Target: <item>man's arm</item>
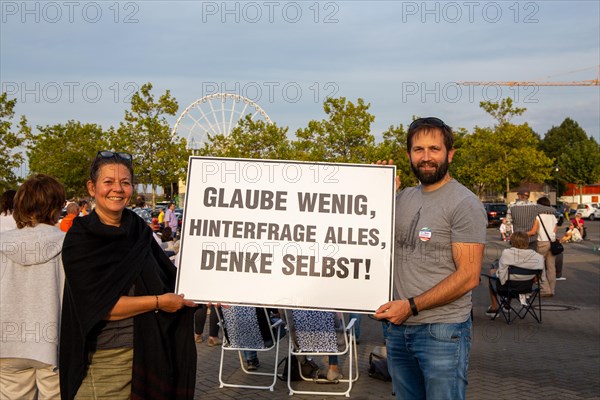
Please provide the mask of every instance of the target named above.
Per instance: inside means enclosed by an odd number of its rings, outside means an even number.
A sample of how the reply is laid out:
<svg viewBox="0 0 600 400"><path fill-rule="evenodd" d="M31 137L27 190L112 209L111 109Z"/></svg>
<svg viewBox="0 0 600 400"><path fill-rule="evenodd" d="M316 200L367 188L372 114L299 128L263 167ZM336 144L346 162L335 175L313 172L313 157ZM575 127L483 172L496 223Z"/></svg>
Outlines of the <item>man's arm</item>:
<svg viewBox="0 0 600 400"><path fill-rule="evenodd" d="M453 259L456 267L456 271L430 289L418 296L413 298L418 311L434 308L451 302L461 297L479 284L482 263L485 245L478 243L452 243ZM412 313L408 300L396 300L387 303L379 307L374 316L378 319L386 319L395 324L402 324Z"/></svg>

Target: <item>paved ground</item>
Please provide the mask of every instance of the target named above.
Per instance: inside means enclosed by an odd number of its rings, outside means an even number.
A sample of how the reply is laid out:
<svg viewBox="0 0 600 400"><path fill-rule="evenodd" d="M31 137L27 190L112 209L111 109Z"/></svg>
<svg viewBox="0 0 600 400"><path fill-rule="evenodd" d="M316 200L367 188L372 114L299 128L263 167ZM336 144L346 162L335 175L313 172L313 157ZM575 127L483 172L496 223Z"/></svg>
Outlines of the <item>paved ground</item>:
<svg viewBox="0 0 600 400"><path fill-rule="evenodd" d="M541 325L531 319L519 320L509 326L502 319L490 320L484 313L489 303L486 282L474 290L474 324L467 399L600 399L600 250L600 221L587 221L589 240L579 243L565 245L563 276L568 280L557 282L556 297L543 299L543 321ZM196 398L205 400L222 399L284 399L289 397L286 382L278 381L273 391L225 388L219 390L218 373L221 348L208 347L205 342L197 346L198 358ZM368 356L374 347L383 344L380 323L363 316L361 343L358 347L361 376L351 392L351 399L392 399L390 383L372 379L367 374ZM485 264L491 263L507 245L498 240L497 230L489 228ZM256 378L248 379L240 374L237 359L227 354L229 360L225 365L227 377L248 382L265 382ZM294 399L336 398L329 396L316 396L294 395ZM267 369L269 364L266 356L261 356L261 369ZM318 390L339 389L334 385L318 385ZM282 346L283 353L287 352L287 340L283 339ZM317 384L307 383L312 388Z"/></svg>

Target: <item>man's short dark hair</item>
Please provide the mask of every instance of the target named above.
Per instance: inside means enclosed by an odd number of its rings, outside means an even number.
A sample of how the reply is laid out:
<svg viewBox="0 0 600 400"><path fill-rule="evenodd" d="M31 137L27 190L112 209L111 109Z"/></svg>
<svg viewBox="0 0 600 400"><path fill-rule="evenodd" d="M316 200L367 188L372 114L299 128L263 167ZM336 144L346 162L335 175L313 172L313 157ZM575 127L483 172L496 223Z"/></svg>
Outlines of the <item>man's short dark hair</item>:
<svg viewBox="0 0 600 400"><path fill-rule="evenodd" d="M415 120L410 124L407 135L407 151L411 151L414 136L420 132L439 131L442 133L445 147L448 152L453 148L454 136L451 127L445 124L441 119L434 117L427 117L425 118L419 118Z"/></svg>

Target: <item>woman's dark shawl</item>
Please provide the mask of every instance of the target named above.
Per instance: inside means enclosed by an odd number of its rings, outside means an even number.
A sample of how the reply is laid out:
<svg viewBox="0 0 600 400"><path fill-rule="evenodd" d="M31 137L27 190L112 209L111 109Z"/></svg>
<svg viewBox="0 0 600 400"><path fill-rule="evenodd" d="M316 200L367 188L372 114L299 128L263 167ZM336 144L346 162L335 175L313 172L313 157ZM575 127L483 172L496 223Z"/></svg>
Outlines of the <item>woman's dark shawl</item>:
<svg viewBox="0 0 600 400"><path fill-rule="evenodd" d="M105 318L121 296L127 294L131 287L135 284L135 296L156 295L174 291L176 275L176 269L153 238L151 231L144 221L126 208L123 212L121 227L108 226L101 223L95 211L84 218L77 218L66 236L62 254L66 276L62 315L59 362L61 394L62 399L73 399L86 374L91 340L95 326ZM131 399L192 399L194 394L196 362L196 351L193 336L193 309L185 307L176 313L158 312L147 312L134 317L134 352Z"/></svg>

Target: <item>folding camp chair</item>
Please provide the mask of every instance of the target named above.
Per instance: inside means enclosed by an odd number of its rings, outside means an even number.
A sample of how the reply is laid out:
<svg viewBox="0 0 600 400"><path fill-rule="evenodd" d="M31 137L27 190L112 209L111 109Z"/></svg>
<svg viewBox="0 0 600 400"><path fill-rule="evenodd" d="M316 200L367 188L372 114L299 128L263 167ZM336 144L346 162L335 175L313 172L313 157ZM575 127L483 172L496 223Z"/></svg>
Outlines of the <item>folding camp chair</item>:
<svg viewBox="0 0 600 400"><path fill-rule="evenodd" d="M339 378L338 382L347 383L347 389L343 391L304 391L293 389L291 381L291 362L288 363L288 372L287 377L289 394L344 395L349 398L352 385L359 377L358 362L354 329L355 319L352 319L346 327L342 316L338 319L336 313L319 311L303 310L286 310L285 314L289 333L288 357L290 361L293 356L334 356L347 355L349 362L348 374L343 374L349 378ZM326 380L312 377L307 377L302 374L302 368L298 368L303 381L330 382Z"/></svg>
<svg viewBox="0 0 600 400"><path fill-rule="evenodd" d="M526 269L514 266L508 266L508 279L504 285L500 285L500 280L496 277L485 274L481 274L489 278L489 287L496 298L498 305L498 309L492 319L493 320L501 313L508 325L518 317L523 320L529 313L538 323L542 323L542 315L540 289L540 285L542 270L536 270ZM531 278L527 280L514 280L515 275L526 276Z"/></svg>
<svg viewBox="0 0 600 400"><path fill-rule="evenodd" d="M280 318L271 323L267 309L261 308L238 306L232 306L228 308L221 308L218 314L221 327L224 333L221 349L221 357L219 371L220 388L229 387L260 389L268 389L272 392L277 379L277 371L280 339L283 322ZM273 378L271 385L253 385L226 383L223 379L223 370L225 353L229 351L237 351L242 371L246 374L268 376ZM242 356L242 351L268 352L274 350L273 372L261 372L249 371ZM263 313L270 328L261 330L258 313Z"/></svg>

